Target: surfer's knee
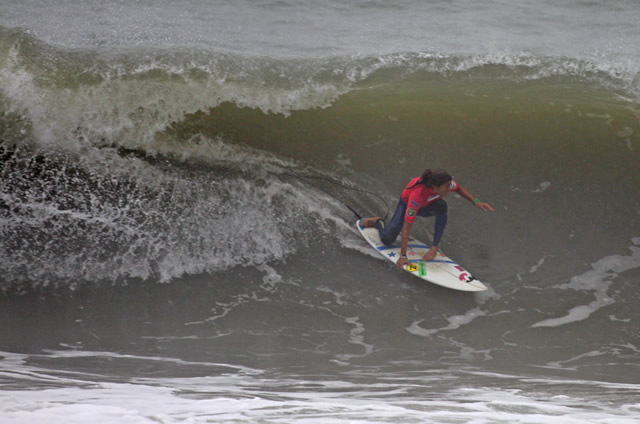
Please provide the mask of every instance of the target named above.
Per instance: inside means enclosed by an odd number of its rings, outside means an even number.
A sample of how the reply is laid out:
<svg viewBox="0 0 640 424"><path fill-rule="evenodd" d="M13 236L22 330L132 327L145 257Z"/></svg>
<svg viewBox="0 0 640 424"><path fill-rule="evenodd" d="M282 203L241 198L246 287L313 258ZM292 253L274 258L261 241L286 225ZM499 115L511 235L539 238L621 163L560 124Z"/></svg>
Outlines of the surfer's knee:
<svg viewBox="0 0 640 424"><path fill-rule="evenodd" d="M385 237L381 237L381 240L384 245L390 245L394 243L397 237L397 235L392 236L388 235L383 236Z"/></svg>
<svg viewBox="0 0 640 424"><path fill-rule="evenodd" d="M378 230L381 242L386 245L392 244L397 237L398 233L394 229L394 228L390 226L386 226L385 221L381 219L377 221L375 225Z"/></svg>

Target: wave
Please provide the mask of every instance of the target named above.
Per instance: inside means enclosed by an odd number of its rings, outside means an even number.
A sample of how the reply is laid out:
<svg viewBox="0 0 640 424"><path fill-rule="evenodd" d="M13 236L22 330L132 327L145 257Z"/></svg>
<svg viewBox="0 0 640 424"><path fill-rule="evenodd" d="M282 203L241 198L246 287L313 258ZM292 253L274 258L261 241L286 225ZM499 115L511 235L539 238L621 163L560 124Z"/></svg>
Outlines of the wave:
<svg viewBox="0 0 640 424"><path fill-rule="evenodd" d="M307 228L318 228L321 236L335 237L345 247L352 218L334 198L284 177L292 171L310 173L376 192L392 204L407 174L418 173L429 163L457 169L455 176L465 181L481 181L484 196L510 206L529 219L536 219L528 211L542 200L548 209L564 203L581 206L594 191L589 181L599 181L595 196L620 205L628 205L609 229L613 239L626 232L616 224L637 219L628 200L613 196L606 188L616 185L621 192L632 192L636 186L635 165L640 147L640 107L637 100L638 70L570 59L494 53L466 56L418 52L365 57L282 59L195 50L110 50L64 49L45 44L24 31L0 29L0 155L3 165L0 184L1 254L4 287L141 279L166 281L182 276L284 260L311 241ZM562 236L577 241L592 219L605 219L600 211L568 217L570 207L535 228L549 239ZM353 205L369 213L384 214L382 206L368 199L352 198ZM532 267L525 253L508 259L522 269ZM506 216L500 226L515 233L523 231ZM495 242L511 248L505 255L516 255L518 240ZM572 223L565 234L556 227L569 218ZM584 247L593 240L583 235ZM568 186L572 193L559 193Z"/></svg>

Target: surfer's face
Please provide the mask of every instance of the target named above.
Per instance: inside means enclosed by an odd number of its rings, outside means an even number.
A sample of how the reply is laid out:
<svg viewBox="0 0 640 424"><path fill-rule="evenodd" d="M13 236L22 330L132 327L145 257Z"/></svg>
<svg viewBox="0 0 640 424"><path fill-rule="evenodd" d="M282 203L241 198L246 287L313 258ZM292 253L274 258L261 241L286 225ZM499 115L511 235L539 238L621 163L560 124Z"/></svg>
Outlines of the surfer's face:
<svg viewBox="0 0 640 424"><path fill-rule="evenodd" d="M436 193L442 197L444 197L448 195L450 191L451 185L451 181L447 181L447 182L442 184L438 186L434 186L434 189Z"/></svg>

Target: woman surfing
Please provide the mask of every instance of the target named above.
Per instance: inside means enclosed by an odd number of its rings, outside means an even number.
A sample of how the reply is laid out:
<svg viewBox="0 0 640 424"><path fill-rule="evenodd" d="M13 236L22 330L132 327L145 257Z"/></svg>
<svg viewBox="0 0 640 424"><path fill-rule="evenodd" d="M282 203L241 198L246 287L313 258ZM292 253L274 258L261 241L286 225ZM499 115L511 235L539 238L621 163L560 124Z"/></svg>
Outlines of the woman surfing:
<svg viewBox="0 0 640 424"><path fill-rule="evenodd" d="M470 201L475 206L484 211L494 211L493 207L488 203L480 201L472 195L463 187L453 180L452 176L447 171L440 169L427 169L422 175L411 180L401 194L397 207L391 220L388 224L380 217L365 218L360 221L360 226L365 228L374 227L378 229L381 241L386 245L392 244L401 232L401 254L396 265L401 268L408 263L407 250L410 229L417 216L429 217L435 215L435 228L432 246L423 257L424 262L434 260L438 251L438 246L447 223L447 204L443 198L453 191Z"/></svg>

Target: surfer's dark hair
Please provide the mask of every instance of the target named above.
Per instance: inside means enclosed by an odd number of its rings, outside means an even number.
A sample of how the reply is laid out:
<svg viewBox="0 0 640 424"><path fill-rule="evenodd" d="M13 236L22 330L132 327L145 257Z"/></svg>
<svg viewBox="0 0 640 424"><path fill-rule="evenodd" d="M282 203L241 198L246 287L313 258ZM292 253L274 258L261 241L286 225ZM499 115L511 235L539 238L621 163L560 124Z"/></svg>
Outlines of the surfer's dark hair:
<svg viewBox="0 0 640 424"><path fill-rule="evenodd" d="M419 184L423 184L427 187L439 186L448 182L452 181L453 177L446 171L442 169L436 169L432 170L427 168L423 173L419 179L411 188L415 187Z"/></svg>

